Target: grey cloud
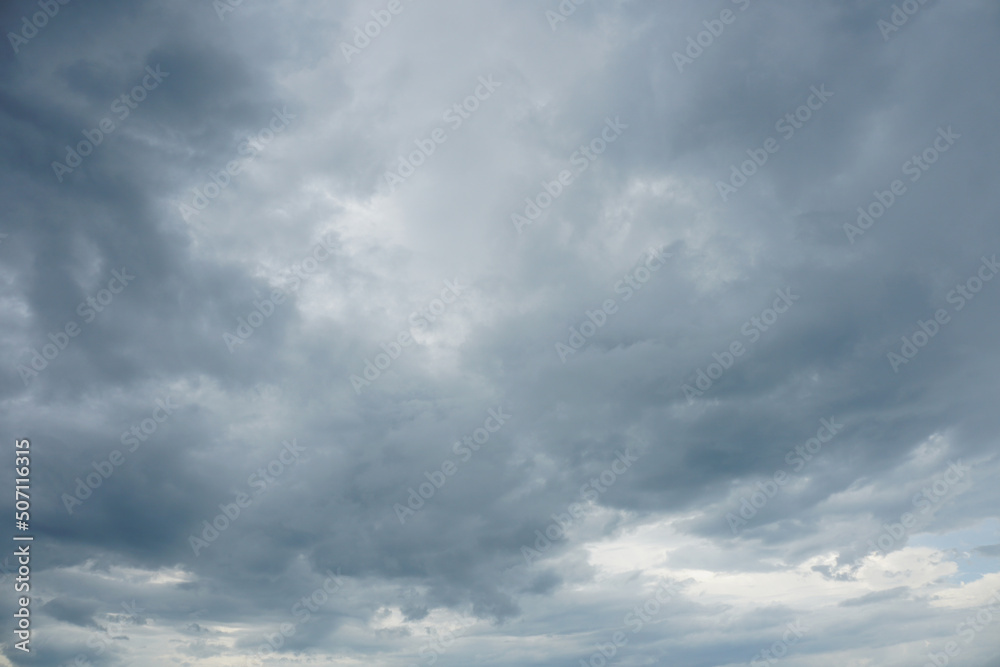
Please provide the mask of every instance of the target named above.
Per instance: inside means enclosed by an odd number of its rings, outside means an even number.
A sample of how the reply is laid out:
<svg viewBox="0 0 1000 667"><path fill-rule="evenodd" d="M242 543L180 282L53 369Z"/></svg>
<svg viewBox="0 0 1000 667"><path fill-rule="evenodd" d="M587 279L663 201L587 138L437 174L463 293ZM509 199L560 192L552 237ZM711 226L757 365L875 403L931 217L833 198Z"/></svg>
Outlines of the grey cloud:
<svg viewBox="0 0 1000 667"><path fill-rule="evenodd" d="M12 434L32 440L32 521L35 531L36 662L5 648L12 664L63 664L83 653L96 665L236 662L279 633L279 659L409 665L434 638L464 627L437 664L577 665L621 629L630 637L615 660L693 665L739 664L781 639L786 623L805 618L815 630L789 650L788 663L864 660L914 665L946 642L997 575L955 554L996 555L995 325L999 283L985 281L973 298L954 296L1000 248L995 195L997 8L988 2L924 4L884 41L878 21L892 18L893 2L842 2L582 3L552 30L549 16L561 3L422 3L293 1L277 7L245 0L220 17L210 2L68 3L23 48L0 55L3 186L0 406ZM96 655L87 638L136 599L145 618ZM633 634L627 619L665 579L687 582L674 600ZM52 168L108 115L116 126L60 183ZM940 308L951 318L895 372L888 358ZM465 461L460 445L498 404L514 416ZM896 179L906 188L854 243L845 231ZM110 107L157 65L169 74L122 120ZM970 466L969 479L924 510L919 498L959 458ZM444 116L488 75L503 83L454 129ZM573 177L519 234L511 221L564 170ZM797 470L788 457L832 417L845 427ZM586 508L532 563L522 553L575 502ZM948 126L961 136L916 178L905 167ZM779 147L724 201L718 188L770 139ZM125 266L136 277L89 321L80 311ZM821 85L834 94L788 137L780 124ZM640 288L624 282L652 246L671 256ZM628 446L639 459L595 497L586 491ZM578 161L610 116L629 126L590 160ZM306 448L301 461L277 474L266 469L290 437ZM735 534L726 518L756 491L767 499ZM881 552L870 546L908 511L920 520ZM384 175L415 150L424 159L391 193ZM13 31L38 4L18 1L0 10L0 24ZM447 279L468 290L440 313L429 309ZM962 648L968 664L991 665L986 635ZM340 571L346 585L320 604L312 600L329 571ZM220 515L218 537L196 557L189 541ZM556 348L590 321L594 331L563 362ZM166 395L179 405L151 434L142 430ZM702 52L679 72L674 56L704 31ZM401 526L393 506L408 503L412 488L424 505ZM269 477L265 490L230 518L237 496ZM802 296L768 324L778 289ZM262 131L283 108L294 118L270 139ZM368 27L370 42L348 61L342 49ZM370 364L378 376L358 393L350 381ZM64 500L82 485L91 492L70 514ZM760 489L780 471L788 478L773 495ZM100 471L116 449L125 457L106 478ZM310 252L322 238L330 255L312 265ZM439 126L447 139L421 152ZM713 23L728 8L736 19L722 28ZM197 189L208 205L190 213ZM60 347L69 322L81 330ZM261 144L249 160L248 134Z"/></svg>

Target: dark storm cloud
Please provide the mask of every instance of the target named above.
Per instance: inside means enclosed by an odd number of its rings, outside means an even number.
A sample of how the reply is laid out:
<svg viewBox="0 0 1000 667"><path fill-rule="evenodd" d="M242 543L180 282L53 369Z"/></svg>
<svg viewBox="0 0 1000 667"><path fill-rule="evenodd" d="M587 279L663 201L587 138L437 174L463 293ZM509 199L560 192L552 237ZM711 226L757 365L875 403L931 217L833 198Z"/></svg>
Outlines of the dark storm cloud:
<svg viewBox="0 0 1000 667"><path fill-rule="evenodd" d="M45 613L61 621L84 627L96 627L93 616L97 609L95 604L72 600L64 600L57 598L45 604L43 608Z"/></svg>
<svg viewBox="0 0 1000 667"><path fill-rule="evenodd" d="M774 645L799 618L813 628L789 650L800 660L918 662L922 639L947 641L960 614L982 602L996 572L962 571L954 531L985 530L995 512L996 281L965 297L961 290L1000 249L995 217L996 7L926 3L885 40L877 22L892 19L892 3L569 3L379 3L245 2L220 10L215 3L68 3L0 66L5 218L0 255L4 411L12 428L32 438L41 664L62 665L81 653L95 664L231 664L267 643L287 660L346 658L401 666L433 654L443 664L579 664L624 626L623 665L670 658L672 664L739 664ZM665 579L685 582L676 598L632 631L628 617ZM97 653L92 638L133 599L146 610ZM894 368L891 356L942 308L949 317L916 353ZM107 117L115 127L75 167L67 156ZM857 208L886 200L896 178L906 187L860 234ZM463 446L498 408L511 417L476 450ZM933 494L954 459L969 465L968 479ZM421 164L393 189L384 177L415 151ZM639 288L632 283L652 248L669 255ZM431 307L447 280L467 287L439 313ZM38 7L22 1L0 13L9 30ZM268 468L292 438L304 451L294 462ZM833 438L809 450L823 419L842 425ZM557 344L571 345L587 321L595 330L563 360ZM377 363L378 375L359 392L349 379ZM602 483L625 448L637 462ZM330 571L347 582L335 593L318 595ZM986 635L962 651L986 661ZM520 231L510 216L544 208ZM500 83L487 97L474 94L485 76ZM894 535L908 511L919 524ZM621 134L595 143L611 121ZM974 553L996 551L985 533ZM563 169L572 180L552 195Z"/></svg>

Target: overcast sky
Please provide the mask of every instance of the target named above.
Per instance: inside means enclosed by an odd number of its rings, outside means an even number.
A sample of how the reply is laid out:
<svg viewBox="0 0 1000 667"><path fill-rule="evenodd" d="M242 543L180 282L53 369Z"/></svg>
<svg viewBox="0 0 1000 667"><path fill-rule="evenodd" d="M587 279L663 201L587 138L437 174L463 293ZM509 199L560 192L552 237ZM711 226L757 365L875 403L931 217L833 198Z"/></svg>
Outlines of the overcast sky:
<svg viewBox="0 0 1000 667"><path fill-rule="evenodd" d="M1000 507L998 449L1000 137L1000 6L988 0L954 2L867 0L548 0L142 1L14 1L0 9L0 113L2 156L0 243L0 404L5 442L30 437L32 460L32 653L12 647L13 578L4 575L1 665L190 666L300 665L461 666L829 666L1000 665Z"/></svg>

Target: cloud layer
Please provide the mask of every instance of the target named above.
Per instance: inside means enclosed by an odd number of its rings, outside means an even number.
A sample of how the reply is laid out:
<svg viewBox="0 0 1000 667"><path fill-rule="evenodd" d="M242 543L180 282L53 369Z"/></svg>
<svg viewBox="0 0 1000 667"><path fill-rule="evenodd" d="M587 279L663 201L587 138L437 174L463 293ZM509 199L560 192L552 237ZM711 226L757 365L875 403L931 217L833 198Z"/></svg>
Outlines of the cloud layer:
<svg viewBox="0 0 1000 667"><path fill-rule="evenodd" d="M958 664L997 667L1000 587L996 386L1000 188L997 183L1000 9L994 3L685 1L415 2L152 2L63 3L32 25L41 3L15 1L0 11L8 42L0 66L5 218L0 230L1 408L8 438L31 438L34 637L30 656L3 642L6 665L180 665L691 665L920 665L942 655ZM7 620L17 602L2 597Z"/></svg>

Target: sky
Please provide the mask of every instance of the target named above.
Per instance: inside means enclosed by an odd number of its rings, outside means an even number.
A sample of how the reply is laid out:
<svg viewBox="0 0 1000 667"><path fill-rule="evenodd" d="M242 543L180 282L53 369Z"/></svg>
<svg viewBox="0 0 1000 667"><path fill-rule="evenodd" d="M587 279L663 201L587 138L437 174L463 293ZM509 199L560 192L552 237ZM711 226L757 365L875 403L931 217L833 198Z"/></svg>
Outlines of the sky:
<svg viewBox="0 0 1000 667"><path fill-rule="evenodd" d="M0 417L5 443L2 511L14 513L14 440L30 440L31 652L16 648L15 541L2 551L0 666L553 666L1000 666L1000 530L998 378L1000 155L1000 6L990 1L861 0L503 0L177 0L14 0L0 8L0 170Z"/></svg>

